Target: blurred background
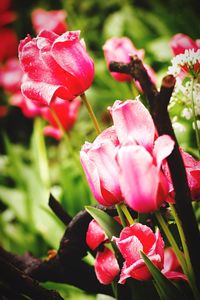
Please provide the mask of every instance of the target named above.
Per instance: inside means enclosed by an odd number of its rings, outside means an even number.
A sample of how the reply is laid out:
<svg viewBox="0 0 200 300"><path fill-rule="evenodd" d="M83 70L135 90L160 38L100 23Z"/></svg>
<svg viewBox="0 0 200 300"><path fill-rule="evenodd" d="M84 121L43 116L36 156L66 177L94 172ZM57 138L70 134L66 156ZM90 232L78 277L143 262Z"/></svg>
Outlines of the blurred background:
<svg viewBox="0 0 200 300"><path fill-rule="evenodd" d="M1 72L0 74L0 104L1 108L0 123L0 244L8 250L21 254L28 251L39 257L45 257L49 249L57 249L61 238L65 230L64 226L49 209L48 204L49 190L58 199L72 217L86 205L95 202L91 195L86 182L83 178L80 165L67 148L65 141L59 141L43 135L43 128L46 121L39 117L27 117L20 108L10 100L12 95L1 83ZM44 0L40 1L32 0L14 0L10 3L9 10L15 15L12 20L0 28L0 37L2 36L0 52L0 73L5 66L8 59L7 55L11 47L13 57L17 57L17 47L7 46L6 41L1 33L5 28L14 31L16 35L17 43L27 35L35 36L31 16L34 9L41 8L48 10L58 10L62 9L66 11L66 22L68 30L81 30L81 36L85 41L88 51L95 62L95 78L92 86L86 93L103 129L112 123L106 108L117 99L129 99L133 98L131 86L127 83L119 83L111 77L106 65L102 49L102 47L108 38L126 36L130 38L137 49L145 49L145 63L149 64L155 71L157 75L157 84L160 85L161 79L166 73L172 57L169 41L174 34L179 33L187 34L194 40L200 38L200 10L199 1L191 0L168 0L164 1L158 0L150 1L112 0L108 1L88 0L81 1L77 0ZM95 136L94 130L84 107L81 107L75 124L69 134L70 143L73 152L78 157L81 146L85 141L92 141ZM188 121L179 117L176 133L182 148L194 154L194 133ZM69 286L48 284L47 286L57 288L66 299L96 299L95 296L84 294L80 291ZM175 107L171 112L172 119L176 117L180 108ZM12 76L9 80L14 80Z"/></svg>

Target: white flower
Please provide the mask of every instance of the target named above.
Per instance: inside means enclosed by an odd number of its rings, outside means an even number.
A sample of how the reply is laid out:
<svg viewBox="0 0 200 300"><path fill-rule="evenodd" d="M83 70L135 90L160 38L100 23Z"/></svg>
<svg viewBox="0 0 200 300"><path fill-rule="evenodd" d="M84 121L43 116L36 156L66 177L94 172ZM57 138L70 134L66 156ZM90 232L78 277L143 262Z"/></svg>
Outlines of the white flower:
<svg viewBox="0 0 200 300"><path fill-rule="evenodd" d="M179 75L181 70L183 70L183 66L184 67L184 71L187 72L193 76L194 76L195 73L196 75L200 73L200 68L197 69L197 71L194 67L198 62L200 65L200 49L198 49L195 53L195 50L193 49L186 49L184 53L182 54L176 55L172 60L172 67L171 65L168 69L168 74L171 74L175 76L176 77Z"/></svg>

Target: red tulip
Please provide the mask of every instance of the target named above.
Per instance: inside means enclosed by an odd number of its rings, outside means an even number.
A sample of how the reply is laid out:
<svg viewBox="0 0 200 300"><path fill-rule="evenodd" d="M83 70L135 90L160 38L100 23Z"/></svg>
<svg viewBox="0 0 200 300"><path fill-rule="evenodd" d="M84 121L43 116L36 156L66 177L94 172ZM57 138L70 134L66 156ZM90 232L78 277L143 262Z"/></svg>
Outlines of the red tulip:
<svg viewBox="0 0 200 300"><path fill-rule="evenodd" d="M110 284L113 282L114 278L118 275L120 271L118 263L115 257L113 252L109 249L105 247L104 246L104 250L101 252L97 252L97 253L94 266L96 275L98 279L101 283L105 285Z"/></svg>
<svg viewBox="0 0 200 300"><path fill-rule="evenodd" d="M9 10L10 4L11 1L9 0L1 0L0 3L0 27L4 26L8 24L16 19L16 14L13 12Z"/></svg>
<svg viewBox="0 0 200 300"><path fill-rule="evenodd" d="M91 250L95 250L97 247L108 239L104 231L97 222L93 219L89 224L88 229L86 235L86 242L88 246Z"/></svg>
<svg viewBox="0 0 200 300"><path fill-rule="evenodd" d="M6 116L8 111L7 107L3 105L0 105L0 118L2 118Z"/></svg>
<svg viewBox="0 0 200 300"><path fill-rule="evenodd" d="M69 131L73 126L77 118L78 111L80 106L80 101L79 99L75 99L71 102L62 100L62 99L57 98L50 106L50 107L51 108L47 107L41 109L41 113L44 119L46 119L50 124L51 125L44 128L44 133L46 136L50 136L58 140L62 139L62 132L57 121L52 114L51 109L55 111L54 112L59 120L60 124L61 124L64 131Z"/></svg>
<svg viewBox="0 0 200 300"><path fill-rule="evenodd" d="M173 280L182 280L187 281L187 278L185 274L183 274L180 264L172 248L170 247L169 247L164 250L164 266L162 270L162 272L168 279Z"/></svg>
<svg viewBox="0 0 200 300"><path fill-rule="evenodd" d="M12 29L8 28L3 28L1 29L0 30L0 40L3 41L0 45L0 62L1 62L11 57L16 56L17 52L18 41L17 38L16 34Z"/></svg>
<svg viewBox="0 0 200 300"><path fill-rule="evenodd" d="M66 17L66 12L63 10L57 10L47 11L41 8L40 8L33 10L31 17L34 30L37 34L41 31L45 29L46 30L52 31L59 35L64 33L67 29L67 25L65 21Z"/></svg>
<svg viewBox="0 0 200 300"><path fill-rule="evenodd" d="M120 283L124 284L127 278L131 277L138 280L147 280L151 278L151 274L146 265L141 255L142 250L148 257L160 270L163 268L164 250L164 243L159 231L158 229L154 235L153 231L145 225L137 223L125 228L121 232L119 238L113 238L117 245L121 253L125 260L120 276L119 284Z"/></svg>
<svg viewBox="0 0 200 300"><path fill-rule="evenodd" d="M94 74L94 67L93 62L86 51L83 41L79 39L80 31L75 31L67 32L59 36L53 32L44 30L37 37L33 39L29 36L20 42L19 49L19 57L22 68L25 74L22 84L22 93L28 98L40 105L48 105L57 97L66 100L72 100L79 95L85 92L90 86L93 80Z"/></svg>

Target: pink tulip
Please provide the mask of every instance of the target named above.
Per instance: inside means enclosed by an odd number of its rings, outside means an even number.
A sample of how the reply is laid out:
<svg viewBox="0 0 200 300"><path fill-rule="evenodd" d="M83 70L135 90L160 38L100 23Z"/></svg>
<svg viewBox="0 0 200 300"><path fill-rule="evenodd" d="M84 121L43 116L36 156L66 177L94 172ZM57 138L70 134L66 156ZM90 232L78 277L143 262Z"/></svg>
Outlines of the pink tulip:
<svg viewBox="0 0 200 300"><path fill-rule="evenodd" d="M59 126L59 125L52 114L51 109L55 112L64 131L68 131L72 128L76 121L80 105L80 100L75 98L72 102L66 101L58 98L50 105L50 109L49 107L45 107L41 109L41 113L44 119L48 121L51 125L44 128L44 133L46 136L50 136L58 140L62 139L62 132Z"/></svg>
<svg viewBox="0 0 200 300"><path fill-rule="evenodd" d="M98 223L93 219L89 224L88 229L86 235L86 242L88 246L91 250L94 250L100 245L104 242L108 240L108 239L105 233Z"/></svg>
<svg viewBox="0 0 200 300"><path fill-rule="evenodd" d="M119 283L125 284L127 278L131 277L138 280L148 280L151 276L150 272L147 267L141 255L142 250L148 257L160 270L163 268L164 250L164 243L159 231L158 229L154 235L153 231L145 225L137 223L125 228L121 232L119 238L113 238L117 245L125 261L123 265L120 277Z"/></svg>
<svg viewBox="0 0 200 300"><path fill-rule="evenodd" d="M172 248L170 247L169 247L164 250L164 265L162 271L162 272L168 279L173 280L182 280L187 281L187 278L185 274L183 274L180 264Z"/></svg>
<svg viewBox="0 0 200 300"><path fill-rule="evenodd" d="M19 49L19 57L22 68L25 74L21 87L23 95L40 105L48 105L57 97L66 100L72 100L89 88L94 78L94 67L93 62L86 51L83 41L79 39L80 33L79 31L70 31L59 36L53 32L44 30L37 37L33 39L29 36L20 42Z"/></svg>
<svg viewBox="0 0 200 300"><path fill-rule="evenodd" d="M8 59L4 65L0 69L0 84L4 89L6 92L15 93L20 91L22 77L23 75L23 73L19 64L19 62L17 58L13 57L13 58Z"/></svg>
<svg viewBox="0 0 200 300"><path fill-rule="evenodd" d="M162 161L172 152L174 145L174 141L169 136L165 135L158 137L155 141L155 135L156 133L153 121L148 111L141 102L137 101L128 100L124 102L116 101L110 109L114 123L114 126L121 145L118 150L116 156L119 169L119 178L121 190L127 204L133 209L141 213L145 213L154 211L158 209L166 199L169 191L168 183L161 169Z"/></svg>
<svg viewBox="0 0 200 300"><path fill-rule="evenodd" d="M120 271L119 266L113 252L109 249L105 247L104 246L104 250L101 252L97 252L97 253L95 261L95 266L94 264L95 271L97 278L100 282L101 283L105 285L110 284L113 282L114 278L118 275Z"/></svg>
<svg viewBox="0 0 200 300"><path fill-rule="evenodd" d="M142 59L144 58L144 50L137 50L134 46L129 38L125 37L120 38L114 37L108 40L107 40L103 47L104 54L106 61L106 62L109 67L110 62L114 61L118 62L129 63L131 59L131 55L138 55L139 58ZM131 75L116 73L117 72L112 72L111 74L115 80L120 81L131 81L132 79Z"/></svg>
<svg viewBox="0 0 200 300"><path fill-rule="evenodd" d="M65 21L66 17L66 12L63 10L47 11L41 8L40 8L33 10L31 17L34 30L36 33L37 34L41 31L45 29L46 30L52 31L59 35L64 33L67 29L67 25Z"/></svg>
<svg viewBox="0 0 200 300"><path fill-rule="evenodd" d="M119 100L116 100L112 107L108 107L111 114L116 132L116 133L121 144L126 142L131 138L135 143L143 146L147 149L151 151L153 147L154 140L156 132L154 124L151 116L149 112L142 103L138 100L127 100L123 102Z"/></svg>
<svg viewBox="0 0 200 300"><path fill-rule="evenodd" d="M181 149L180 149L184 163L186 171L188 182L192 197L192 200L199 201L200 199L200 161L195 160L191 155ZM167 164L164 164L164 171L165 175L167 178L169 183L170 189L169 189L171 197L174 198L174 191L172 182L169 170Z"/></svg>
<svg viewBox="0 0 200 300"><path fill-rule="evenodd" d="M108 40L107 40L103 47L104 55L108 66L112 61L125 63L129 63L131 60L131 56L136 55L142 60L144 59L144 50L142 49L139 50L135 48L135 47L129 38L125 37L117 38L118 37L114 37ZM127 74L123 74L115 72L111 72L112 77L116 80L119 81L131 81L132 77L131 76ZM154 83L156 83L156 77L155 73L151 67L147 65L145 65L146 68L149 75ZM136 82L138 88L141 90L140 84Z"/></svg>
<svg viewBox="0 0 200 300"><path fill-rule="evenodd" d="M177 33L179 34L174 35L170 41L170 45L174 55L177 55L185 52L186 49L194 49L196 51L200 48L197 42L193 40L187 35L181 33Z"/></svg>
<svg viewBox="0 0 200 300"><path fill-rule="evenodd" d="M84 169L89 185L94 196L99 203L105 206L110 206L120 202L123 200L119 183L118 167L115 159L115 155L116 149L119 143L117 136L113 127L110 127L102 132L95 140L93 143L86 142L83 146L80 153L80 157L83 169Z"/></svg>

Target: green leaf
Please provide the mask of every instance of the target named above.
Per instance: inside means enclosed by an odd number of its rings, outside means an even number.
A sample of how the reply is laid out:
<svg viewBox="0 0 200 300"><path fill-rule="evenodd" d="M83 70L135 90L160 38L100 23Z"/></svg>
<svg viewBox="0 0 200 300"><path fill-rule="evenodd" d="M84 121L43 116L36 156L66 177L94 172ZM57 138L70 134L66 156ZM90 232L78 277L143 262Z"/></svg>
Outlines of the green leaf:
<svg viewBox="0 0 200 300"><path fill-rule="evenodd" d="M141 250L142 259L143 257L144 261L152 275L155 281L155 286L162 300L176 300L180 299L183 300L187 300L184 294L170 281L163 275L160 271L151 261Z"/></svg>
<svg viewBox="0 0 200 300"><path fill-rule="evenodd" d="M105 232L109 239L111 240L113 236L117 236L118 237L122 229L122 226L105 212L99 209L94 207L86 206L85 208L88 213L93 217L102 228Z"/></svg>

